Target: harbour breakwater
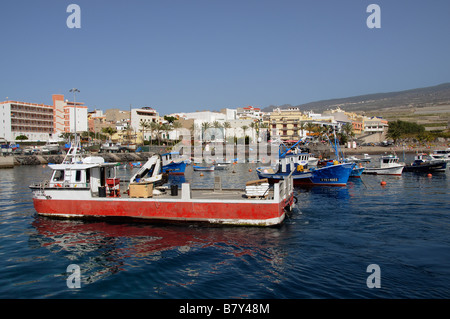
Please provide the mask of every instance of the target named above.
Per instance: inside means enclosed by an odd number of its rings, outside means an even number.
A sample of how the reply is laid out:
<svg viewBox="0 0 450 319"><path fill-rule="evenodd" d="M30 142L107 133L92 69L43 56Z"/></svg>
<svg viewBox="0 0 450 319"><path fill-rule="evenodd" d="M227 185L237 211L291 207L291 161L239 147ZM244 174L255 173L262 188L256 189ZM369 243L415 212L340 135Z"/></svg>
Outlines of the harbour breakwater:
<svg viewBox="0 0 450 319"><path fill-rule="evenodd" d="M59 154L57 155L22 155L0 156L0 168L11 168L15 166L28 165L41 165L53 163L60 163L64 160L65 154ZM143 162L147 161L149 157L156 153L162 154L170 151L169 147L153 147L147 152L108 153L99 153L95 152L91 153L86 153L87 156L100 156L104 158L105 162L118 162L122 163L133 162ZM403 152L408 153L414 153L418 151L427 151L423 148L411 148L404 150L399 147L372 147L360 147L351 149L343 148L342 150L345 155L358 155L366 153L372 155L388 153L395 153L399 154ZM310 146L310 153L317 157L324 158L331 158L334 154L334 150L325 145L317 145L315 146ZM251 153L247 147L244 153L246 158L245 159L247 162ZM218 155L214 151L207 153L211 155ZM192 156L196 154L193 147L191 151ZM225 150L222 158L226 158ZM268 155L270 155L270 150L268 150ZM236 149L234 154L237 154Z"/></svg>

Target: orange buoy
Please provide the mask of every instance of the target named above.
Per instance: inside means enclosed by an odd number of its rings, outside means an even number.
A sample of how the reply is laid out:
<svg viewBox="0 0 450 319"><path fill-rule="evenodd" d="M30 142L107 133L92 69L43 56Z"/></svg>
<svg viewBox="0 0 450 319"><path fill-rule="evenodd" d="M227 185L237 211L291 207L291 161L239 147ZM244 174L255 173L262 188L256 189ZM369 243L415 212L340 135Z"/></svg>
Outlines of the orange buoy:
<svg viewBox="0 0 450 319"><path fill-rule="evenodd" d="M204 176L204 174L202 173L200 173L200 176Z"/></svg>
<svg viewBox="0 0 450 319"><path fill-rule="evenodd" d="M249 172L252 172L252 169L250 167Z"/></svg>
<svg viewBox="0 0 450 319"><path fill-rule="evenodd" d="M384 186L387 184L385 181L381 181L381 185Z"/></svg>
<svg viewBox="0 0 450 319"><path fill-rule="evenodd" d="M432 174L430 173L426 176L431 177L432 177Z"/></svg>

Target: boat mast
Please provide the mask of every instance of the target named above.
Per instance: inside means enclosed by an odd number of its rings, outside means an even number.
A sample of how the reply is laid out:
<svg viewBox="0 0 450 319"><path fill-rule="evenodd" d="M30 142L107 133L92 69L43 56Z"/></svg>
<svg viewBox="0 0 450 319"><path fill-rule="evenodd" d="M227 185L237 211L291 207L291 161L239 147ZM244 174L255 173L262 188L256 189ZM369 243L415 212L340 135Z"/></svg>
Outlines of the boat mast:
<svg viewBox="0 0 450 319"><path fill-rule="evenodd" d="M74 124L75 138L75 142L70 144L72 145L71 146L67 153L65 159L64 157L63 163L74 163L79 162L81 161L81 157L77 152L79 148L81 151L81 146L79 141L78 139L76 125L77 120L76 113L76 93L80 92L77 88L73 88L68 91L73 93L74 97L74 103L73 101L74 109Z"/></svg>

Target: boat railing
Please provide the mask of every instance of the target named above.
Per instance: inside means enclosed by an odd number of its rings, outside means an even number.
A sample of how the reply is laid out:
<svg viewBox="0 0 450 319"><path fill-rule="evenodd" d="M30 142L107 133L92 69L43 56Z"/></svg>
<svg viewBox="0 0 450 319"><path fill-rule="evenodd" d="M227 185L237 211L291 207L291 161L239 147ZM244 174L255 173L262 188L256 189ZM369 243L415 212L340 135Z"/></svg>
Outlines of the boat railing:
<svg viewBox="0 0 450 319"><path fill-rule="evenodd" d="M54 182L50 182L45 185L46 187L57 188L90 188L90 183L83 182L79 182L57 181L52 181Z"/></svg>
<svg viewBox="0 0 450 319"><path fill-rule="evenodd" d="M290 174L281 181L277 183L274 184L274 199L275 201L279 201L287 198L293 191L293 180L292 176L293 172L290 173Z"/></svg>

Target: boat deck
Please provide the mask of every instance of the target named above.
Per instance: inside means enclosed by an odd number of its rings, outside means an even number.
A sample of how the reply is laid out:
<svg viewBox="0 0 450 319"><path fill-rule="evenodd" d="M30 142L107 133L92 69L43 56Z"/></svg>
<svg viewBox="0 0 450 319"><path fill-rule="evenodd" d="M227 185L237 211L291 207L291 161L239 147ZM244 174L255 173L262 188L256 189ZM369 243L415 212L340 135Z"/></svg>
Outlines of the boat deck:
<svg viewBox="0 0 450 319"><path fill-rule="evenodd" d="M243 189L218 189L206 188L204 189L191 189L189 193L192 200L245 200L253 199L264 200L274 200L274 192L273 188L270 188L266 195L262 196L248 197ZM152 197L146 197L149 199L168 199L172 200L177 199L183 199L182 189L178 187L178 191L176 195L172 195L170 188L158 188L159 191L162 191L161 194L153 194ZM145 198L143 197L133 196L129 196L126 191L121 193L120 198L124 199L131 198Z"/></svg>

